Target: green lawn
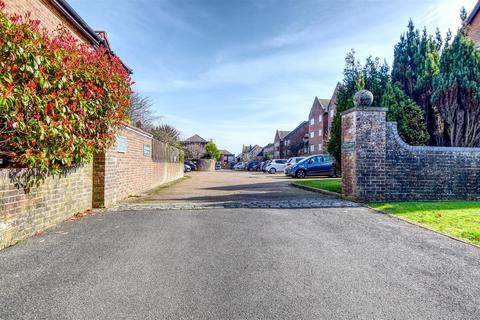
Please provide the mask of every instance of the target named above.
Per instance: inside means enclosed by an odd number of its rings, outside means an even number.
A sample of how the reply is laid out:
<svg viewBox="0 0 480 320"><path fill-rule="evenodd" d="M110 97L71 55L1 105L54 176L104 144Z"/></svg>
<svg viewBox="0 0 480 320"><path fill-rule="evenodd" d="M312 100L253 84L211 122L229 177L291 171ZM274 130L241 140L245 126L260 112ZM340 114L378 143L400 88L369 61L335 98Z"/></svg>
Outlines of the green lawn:
<svg viewBox="0 0 480 320"><path fill-rule="evenodd" d="M468 242L480 245L480 201L470 201L462 202L420 202L376 203L369 203L371 207L406 219L428 227L432 229L464 240Z"/></svg>
<svg viewBox="0 0 480 320"><path fill-rule="evenodd" d="M341 179L337 178L333 178L329 179L325 178L326 179L314 180L306 180L296 181L297 184L315 188L320 189L326 190L334 192L341 193L342 184Z"/></svg>

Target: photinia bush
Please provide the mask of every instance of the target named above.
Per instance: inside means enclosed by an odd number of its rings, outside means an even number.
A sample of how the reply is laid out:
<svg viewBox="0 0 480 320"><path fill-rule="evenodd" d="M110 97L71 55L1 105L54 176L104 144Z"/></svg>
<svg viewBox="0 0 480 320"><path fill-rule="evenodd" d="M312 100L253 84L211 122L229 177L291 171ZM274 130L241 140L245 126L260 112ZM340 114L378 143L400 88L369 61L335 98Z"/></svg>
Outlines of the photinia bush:
<svg viewBox="0 0 480 320"><path fill-rule="evenodd" d="M103 150L112 144L117 130L130 103L132 83L128 72L117 57L107 54L106 49L102 47L96 48L80 43L68 32L64 30L52 35L41 29L39 22L31 20L29 15L21 16L15 15L9 16L3 12L4 4L0 1L0 137L0 152L11 154L13 166L34 168L43 171L57 172L61 169L90 161L95 153Z"/></svg>

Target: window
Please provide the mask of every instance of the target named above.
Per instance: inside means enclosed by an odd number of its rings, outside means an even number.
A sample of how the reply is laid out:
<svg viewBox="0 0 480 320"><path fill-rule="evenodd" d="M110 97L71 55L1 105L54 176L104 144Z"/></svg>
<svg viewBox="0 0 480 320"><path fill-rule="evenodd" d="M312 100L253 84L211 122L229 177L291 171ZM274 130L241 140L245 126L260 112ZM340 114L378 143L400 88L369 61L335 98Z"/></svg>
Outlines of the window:
<svg viewBox="0 0 480 320"><path fill-rule="evenodd" d="M314 136L314 131L310 132L310 138L313 138Z"/></svg>
<svg viewBox="0 0 480 320"><path fill-rule="evenodd" d="M323 118L323 114L322 113L319 117L319 122L322 122Z"/></svg>
<svg viewBox="0 0 480 320"><path fill-rule="evenodd" d="M331 110L330 113L330 117L333 118L334 116L334 110Z"/></svg>
<svg viewBox="0 0 480 320"><path fill-rule="evenodd" d="M318 149L319 151L322 150L322 144L320 144L322 143L318 144Z"/></svg>
<svg viewBox="0 0 480 320"><path fill-rule="evenodd" d="M318 135L321 136L323 135L323 129L319 129Z"/></svg>
<svg viewBox="0 0 480 320"><path fill-rule="evenodd" d="M116 151L120 153L126 153L127 149L127 141L126 137L118 135L116 141Z"/></svg>
<svg viewBox="0 0 480 320"><path fill-rule="evenodd" d="M311 118L310 121L310 125L314 125L314 118Z"/></svg>
<svg viewBox="0 0 480 320"><path fill-rule="evenodd" d="M310 151L313 152L314 150L314 145L310 145Z"/></svg>

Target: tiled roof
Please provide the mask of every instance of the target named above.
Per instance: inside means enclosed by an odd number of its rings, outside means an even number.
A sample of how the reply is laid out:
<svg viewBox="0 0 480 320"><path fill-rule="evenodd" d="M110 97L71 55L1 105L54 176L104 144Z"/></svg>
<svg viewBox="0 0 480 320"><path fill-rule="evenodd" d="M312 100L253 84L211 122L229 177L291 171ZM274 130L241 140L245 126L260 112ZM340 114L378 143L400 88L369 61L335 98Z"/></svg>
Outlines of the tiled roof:
<svg viewBox="0 0 480 320"><path fill-rule="evenodd" d="M285 138L291 138L289 137L293 135L304 126L309 124L308 123L307 121L304 121L293 130L289 133L287 135Z"/></svg>
<svg viewBox="0 0 480 320"><path fill-rule="evenodd" d="M469 16L467 20L468 23L471 24L480 10L480 0L479 0L475 6L473 10Z"/></svg>
<svg viewBox="0 0 480 320"><path fill-rule="evenodd" d="M185 140L184 142L191 143L207 143L207 141L198 135L196 134L191 137Z"/></svg>
<svg viewBox="0 0 480 320"><path fill-rule="evenodd" d="M227 150L222 149L220 150L219 150L222 155L228 155L226 156L233 155L232 153Z"/></svg>

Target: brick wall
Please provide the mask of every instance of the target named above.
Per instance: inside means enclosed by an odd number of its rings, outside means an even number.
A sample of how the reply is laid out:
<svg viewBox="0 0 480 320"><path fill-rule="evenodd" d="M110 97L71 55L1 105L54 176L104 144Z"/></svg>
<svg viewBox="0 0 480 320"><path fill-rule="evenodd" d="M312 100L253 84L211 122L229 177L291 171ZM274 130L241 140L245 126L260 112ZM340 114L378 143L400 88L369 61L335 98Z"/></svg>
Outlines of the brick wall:
<svg viewBox="0 0 480 320"><path fill-rule="evenodd" d="M480 200L480 148L424 147L410 146L403 141L398 134L396 123L392 122L386 122L386 109L366 107L368 108L355 108L342 113L342 170L343 194L362 201L394 201L433 200Z"/></svg>
<svg viewBox="0 0 480 320"><path fill-rule="evenodd" d="M27 194L22 187L17 187L17 183L22 181L21 176L25 171L21 169L0 169L0 249L12 244L17 240L21 240L33 235L37 232L55 225L65 220L77 212L83 212L91 207L92 197L92 165L86 165L79 168L67 170L62 176L48 177L36 187L32 188Z"/></svg>
<svg viewBox="0 0 480 320"><path fill-rule="evenodd" d="M86 43L89 43L75 27L56 9L52 6L48 0L4 0L6 5L5 9L8 14L18 14L23 15L30 11L31 15L31 18L40 21L42 27L53 33L60 25L66 28L78 39Z"/></svg>
<svg viewBox="0 0 480 320"><path fill-rule="evenodd" d="M475 18L473 20L470 25L469 33L469 37L471 38L475 41L476 45L480 47L480 14L477 14Z"/></svg>
<svg viewBox="0 0 480 320"><path fill-rule="evenodd" d="M387 141L386 150L386 188L385 199L390 200L467 200L480 199L480 148L425 147L410 146L403 141L398 134L396 123L388 122L386 136Z"/></svg>
<svg viewBox="0 0 480 320"><path fill-rule="evenodd" d="M116 145L109 149L105 154L97 155L94 161L94 169L93 180L94 190L93 207L108 207L129 196L136 195L163 184L183 177L183 163L179 162L163 161L154 161L151 154L145 154L144 145L152 146L152 136L144 131L125 125L119 131L117 135L117 144L120 136L125 142L123 150Z"/></svg>

